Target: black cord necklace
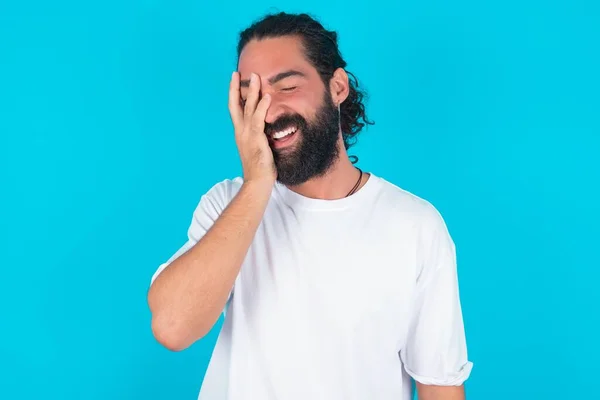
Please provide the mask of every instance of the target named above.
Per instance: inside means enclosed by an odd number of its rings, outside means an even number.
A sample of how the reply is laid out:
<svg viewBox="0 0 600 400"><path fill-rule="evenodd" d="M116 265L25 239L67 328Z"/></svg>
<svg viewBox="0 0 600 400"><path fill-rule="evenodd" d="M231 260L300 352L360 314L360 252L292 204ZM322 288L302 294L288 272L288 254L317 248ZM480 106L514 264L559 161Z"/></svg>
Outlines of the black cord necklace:
<svg viewBox="0 0 600 400"><path fill-rule="evenodd" d="M359 187L362 180L363 175L363 171L360 168L356 167L360 173L359 178L356 183L352 189L346 196L347 197L348 197L356 192L356 191Z"/></svg>

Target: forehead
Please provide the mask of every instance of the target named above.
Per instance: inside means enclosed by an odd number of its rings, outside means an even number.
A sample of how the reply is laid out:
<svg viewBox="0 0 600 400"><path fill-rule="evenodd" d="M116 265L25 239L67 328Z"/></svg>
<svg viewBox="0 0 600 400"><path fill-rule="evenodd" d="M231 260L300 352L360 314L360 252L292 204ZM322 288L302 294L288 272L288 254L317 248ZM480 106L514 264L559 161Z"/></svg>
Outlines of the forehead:
<svg viewBox="0 0 600 400"><path fill-rule="evenodd" d="M239 57L238 68L242 78L248 77L253 72L258 74L263 78L268 78L284 71L291 70L296 70L301 72L308 76L316 75L316 71L304 57L301 40L296 37L280 37L257 40L252 40L245 46Z"/></svg>

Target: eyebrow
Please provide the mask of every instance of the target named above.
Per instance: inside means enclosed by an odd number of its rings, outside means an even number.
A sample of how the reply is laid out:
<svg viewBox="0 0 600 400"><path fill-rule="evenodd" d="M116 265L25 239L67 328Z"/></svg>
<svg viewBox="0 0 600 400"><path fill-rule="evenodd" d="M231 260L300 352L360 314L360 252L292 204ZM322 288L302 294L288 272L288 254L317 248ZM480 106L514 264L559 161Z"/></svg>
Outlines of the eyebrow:
<svg viewBox="0 0 600 400"><path fill-rule="evenodd" d="M295 70L290 70L283 72L279 73L272 77L268 79L269 84L273 85L274 84L288 77L293 76L298 76L303 77L307 76L303 73L299 71ZM240 87L247 88L249 87L250 81L249 79L245 80L240 81Z"/></svg>

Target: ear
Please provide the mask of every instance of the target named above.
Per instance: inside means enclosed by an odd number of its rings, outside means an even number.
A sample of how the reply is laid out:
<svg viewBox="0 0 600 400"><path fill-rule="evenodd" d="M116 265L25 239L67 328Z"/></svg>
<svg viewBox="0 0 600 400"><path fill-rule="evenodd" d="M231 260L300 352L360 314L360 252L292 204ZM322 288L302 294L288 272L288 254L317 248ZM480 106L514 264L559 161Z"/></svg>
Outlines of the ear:
<svg viewBox="0 0 600 400"><path fill-rule="evenodd" d="M343 68L338 68L334 73L329 83L332 99L335 105L339 105L345 101L349 95L349 91L350 87L348 76L346 72Z"/></svg>

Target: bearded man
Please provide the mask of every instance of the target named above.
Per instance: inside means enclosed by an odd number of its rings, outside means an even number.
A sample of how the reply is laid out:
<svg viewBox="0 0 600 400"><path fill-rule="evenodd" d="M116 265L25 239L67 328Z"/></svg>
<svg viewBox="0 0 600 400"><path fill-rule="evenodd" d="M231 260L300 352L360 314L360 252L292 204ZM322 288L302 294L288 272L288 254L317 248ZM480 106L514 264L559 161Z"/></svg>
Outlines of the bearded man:
<svg viewBox="0 0 600 400"><path fill-rule="evenodd" d="M229 109L244 176L222 180L203 195L193 214L187 242L156 270L148 293L154 337L174 352L185 349L207 334L224 312L224 321L198 398L202 400L372 400L412 400L412 381L416 382L419 400L464 400L464 385L473 365L468 359L458 286L455 247L441 216L430 203L370 172L363 172L348 153L359 132L368 123L362 95L339 50L336 33L306 14L279 13L262 18L240 34L237 71L232 74L229 91Z"/></svg>

